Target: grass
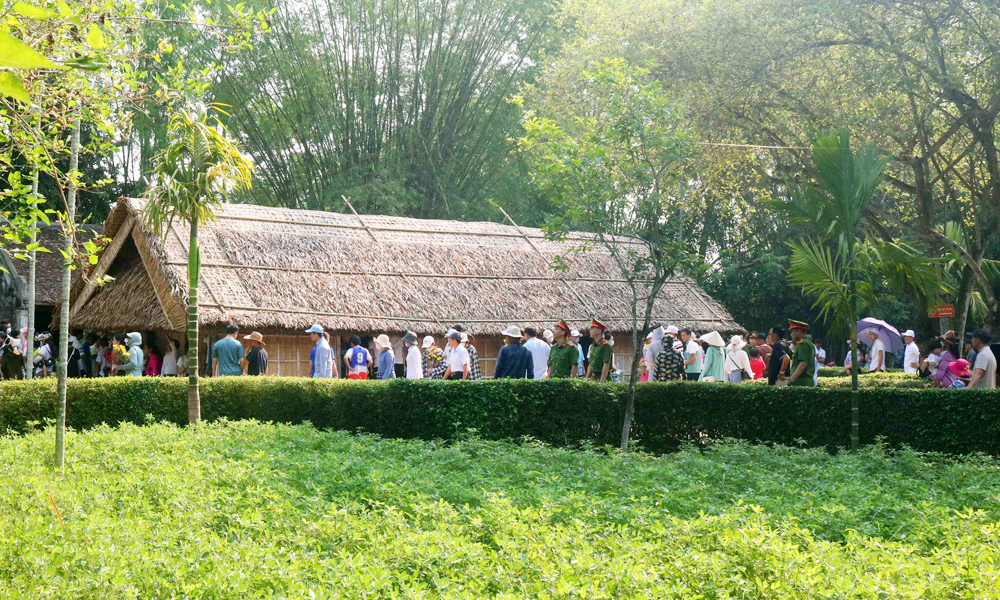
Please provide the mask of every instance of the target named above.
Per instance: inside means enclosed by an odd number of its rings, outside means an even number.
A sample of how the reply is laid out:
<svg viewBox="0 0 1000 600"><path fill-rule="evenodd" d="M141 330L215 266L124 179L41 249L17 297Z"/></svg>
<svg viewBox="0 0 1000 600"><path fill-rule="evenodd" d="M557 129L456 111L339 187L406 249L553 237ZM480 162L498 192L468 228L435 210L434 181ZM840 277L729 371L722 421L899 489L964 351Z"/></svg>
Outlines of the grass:
<svg viewBox="0 0 1000 600"><path fill-rule="evenodd" d="M960 460L873 447L856 456L732 443L659 457L559 450L531 443L517 445L471 439L451 444L395 440L255 422L223 422L183 429L167 425L106 427L68 436L69 467L62 476L48 468L52 431L0 440L0 598L997 598L1000 582L1000 474L996 461L979 455Z"/></svg>

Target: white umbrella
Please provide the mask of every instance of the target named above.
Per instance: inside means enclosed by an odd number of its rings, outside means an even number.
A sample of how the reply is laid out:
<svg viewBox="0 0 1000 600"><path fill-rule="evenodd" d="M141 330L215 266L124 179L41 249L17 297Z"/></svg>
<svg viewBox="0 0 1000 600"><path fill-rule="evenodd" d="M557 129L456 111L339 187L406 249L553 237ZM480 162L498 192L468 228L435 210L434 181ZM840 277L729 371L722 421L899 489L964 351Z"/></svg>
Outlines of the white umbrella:
<svg viewBox="0 0 1000 600"><path fill-rule="evenodd" d="M904 349L905 345L898 330L884 321L868 317L858 321L857 326L859 343L861 341L867 344L869 332L875 332L884 345L888 352L893 352Z"/></svg>

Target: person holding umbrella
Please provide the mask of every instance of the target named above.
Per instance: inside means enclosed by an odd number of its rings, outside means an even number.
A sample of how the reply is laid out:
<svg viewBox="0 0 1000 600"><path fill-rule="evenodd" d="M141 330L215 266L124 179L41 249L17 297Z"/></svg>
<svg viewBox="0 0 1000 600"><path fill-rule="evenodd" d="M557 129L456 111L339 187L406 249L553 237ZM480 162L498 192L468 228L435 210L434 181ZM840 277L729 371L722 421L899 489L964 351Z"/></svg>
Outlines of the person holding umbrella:
<svg viewBox="0 0 1000 600"><path fill-rule="evenodd" d="M869 372L885 372L885 345L879 337L879 334L873 330L869 330L868 335L872 343L870 352L871 358L868 367Z"/></svg>
<svg viewBox="0 0 1000 600"><path fill-rule="evenodd" d="M871 343L869 350L870 357L868 367L870 372L886 371L888 353L904 349L903 339L898 330L884 321L869 317L858 321L856 325L859 344L867 336Z"/></svg>

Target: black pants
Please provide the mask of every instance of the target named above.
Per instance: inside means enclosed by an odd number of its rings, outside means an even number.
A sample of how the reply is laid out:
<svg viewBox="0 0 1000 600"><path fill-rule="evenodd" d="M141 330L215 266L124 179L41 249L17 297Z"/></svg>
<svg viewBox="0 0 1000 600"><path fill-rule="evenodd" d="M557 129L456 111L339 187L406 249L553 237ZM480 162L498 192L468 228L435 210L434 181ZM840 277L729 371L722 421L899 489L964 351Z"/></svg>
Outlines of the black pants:
<svg viewBox="0 0 1000 600"><path fill-rule="evenodd" d="M449 375L448 380L462 380L463 378L463 372L454 372Z"/></svg>
<svg viewBox="0 0 1000 600"><path fill-rule="evenodd" d="M401 378L405 377L405 364L394 364L394 371L397 378Z"/></svg>
<svg viewBox="0 0 1000 600"><path fill-rule="evenodd" d="M700 377L701 373L685 373L685 378L690 381L697 381Z"/></svg>

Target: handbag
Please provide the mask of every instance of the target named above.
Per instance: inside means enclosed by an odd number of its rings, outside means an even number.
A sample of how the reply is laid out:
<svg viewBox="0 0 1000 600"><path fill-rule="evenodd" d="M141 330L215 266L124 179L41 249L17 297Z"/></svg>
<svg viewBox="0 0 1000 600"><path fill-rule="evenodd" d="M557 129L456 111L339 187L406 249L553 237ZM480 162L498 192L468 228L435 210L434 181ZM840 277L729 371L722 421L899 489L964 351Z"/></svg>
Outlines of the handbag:
<svg viewBox="0 0 1000 600"><path fill-rule="evenodd" d="M741 376L741 381L746 381L752 379L752 375L748 374L745 370L737 366L735 362L732 358L733 354L731 352L727 357L727 359L732 360L733 365L735 369L739 369Z"/></svg>

